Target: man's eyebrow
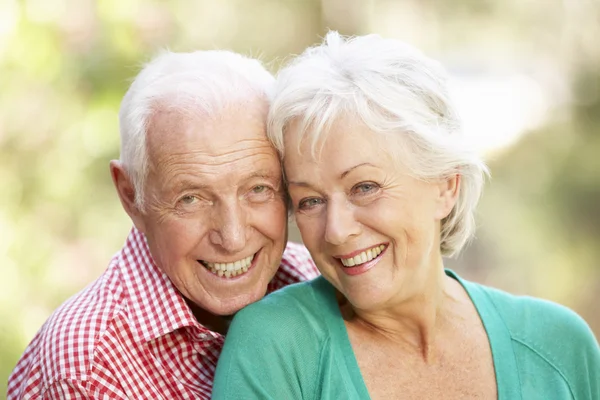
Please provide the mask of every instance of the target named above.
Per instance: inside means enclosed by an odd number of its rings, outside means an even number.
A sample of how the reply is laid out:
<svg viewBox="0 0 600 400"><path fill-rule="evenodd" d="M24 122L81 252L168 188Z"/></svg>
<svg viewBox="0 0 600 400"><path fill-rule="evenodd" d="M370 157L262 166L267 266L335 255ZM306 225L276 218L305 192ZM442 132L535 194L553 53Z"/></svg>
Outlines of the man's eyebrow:
<svg viewBox="0 0 600 400"><path fill-rule="evenodd" d="M187 179L183 179L175 182L174 181L173 189L174 191L191 190L189 189L201 190L208 189L209 187L210 186L199 182L195 182L191 180Z"/></svg>
<svg viewBox="0 0 600 400"><path fill-rule="evenodd" d="M213 186L197 181L188 179L181 179L173 182L172 190L177 192L187 190L210 190ZM242 176L242 181L248 181L254 179L276 180L279 181L280 179L277 174L270 171L258 170L260 171L255 171L246 176Z"/></svg>
<svg viewBox="0 0 600 400"><path fill-rule="evenodd" d="M277 175L277 173L274 173L270 171L258 170L260 171L255 171L247 176L246 175L245 180L248 180L256 178L269 179L279 179Z"/></svg>

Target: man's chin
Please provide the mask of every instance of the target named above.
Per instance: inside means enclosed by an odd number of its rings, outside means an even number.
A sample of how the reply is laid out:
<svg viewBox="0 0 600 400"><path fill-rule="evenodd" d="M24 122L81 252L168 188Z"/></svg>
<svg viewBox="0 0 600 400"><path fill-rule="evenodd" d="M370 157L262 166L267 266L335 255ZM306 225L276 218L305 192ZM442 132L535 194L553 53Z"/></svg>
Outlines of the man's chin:
<svg viewBox="0 0 600 400"><path fill-rule="evenodd" d="M246 306L262 299L266 292L266 287L262 290L258 290L253 293L248 293L240 296L225 298L212 299L201 307L215 315L222 316L226 316L233 315Z"/></svg>

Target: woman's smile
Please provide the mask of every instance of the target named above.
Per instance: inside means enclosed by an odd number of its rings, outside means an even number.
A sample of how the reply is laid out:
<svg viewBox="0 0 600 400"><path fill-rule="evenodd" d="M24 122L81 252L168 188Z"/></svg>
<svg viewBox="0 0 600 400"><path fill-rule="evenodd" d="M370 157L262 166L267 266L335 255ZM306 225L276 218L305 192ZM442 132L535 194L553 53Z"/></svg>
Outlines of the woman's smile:
<svg viewBox="0 0 600 400"><path fill-rule="evenodd" d="M359 250L343 255L332 257L338 261L339 266L343 272L349 275L359 275L365 273L376 265L382 258L389 243L379 244L365 249Z"/></svg>

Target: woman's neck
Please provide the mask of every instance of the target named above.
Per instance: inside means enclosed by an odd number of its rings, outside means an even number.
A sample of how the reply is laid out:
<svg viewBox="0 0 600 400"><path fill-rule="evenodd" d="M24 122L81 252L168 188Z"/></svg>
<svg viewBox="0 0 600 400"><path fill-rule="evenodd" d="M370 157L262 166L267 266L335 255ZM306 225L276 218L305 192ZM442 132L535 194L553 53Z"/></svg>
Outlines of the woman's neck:
<svg viewBox="0 0 600 400"><path fill-rule="evenodd" d="M433 361L436 357L436 345L448 327L454 328L462 320L460 303L464 303L464 292L459 283L445 274L442 264L438 267L432 268L423 277L416 279L413 294L374 310L362 310L353 308L347 301L340 305L344 318L350 329L358 329L377 340L387 340L410 351L416 352L427 362Z"/></svg>

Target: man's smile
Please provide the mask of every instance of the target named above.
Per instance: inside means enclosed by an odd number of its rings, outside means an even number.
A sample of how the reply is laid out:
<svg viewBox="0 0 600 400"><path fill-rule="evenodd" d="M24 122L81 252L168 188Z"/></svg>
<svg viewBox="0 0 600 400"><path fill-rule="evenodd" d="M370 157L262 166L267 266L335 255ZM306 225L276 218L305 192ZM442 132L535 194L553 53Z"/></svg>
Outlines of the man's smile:
<svg viewBox="0 0 600 400"><path fill-rule="evenodd" d="M252 267L253 261L258 253L258 252L249 256L236 261L230 262L210 262L202 260L198 260L205 268L214 274L220 277L230 278L235 277L241 275L245 273Z"/></svg>

